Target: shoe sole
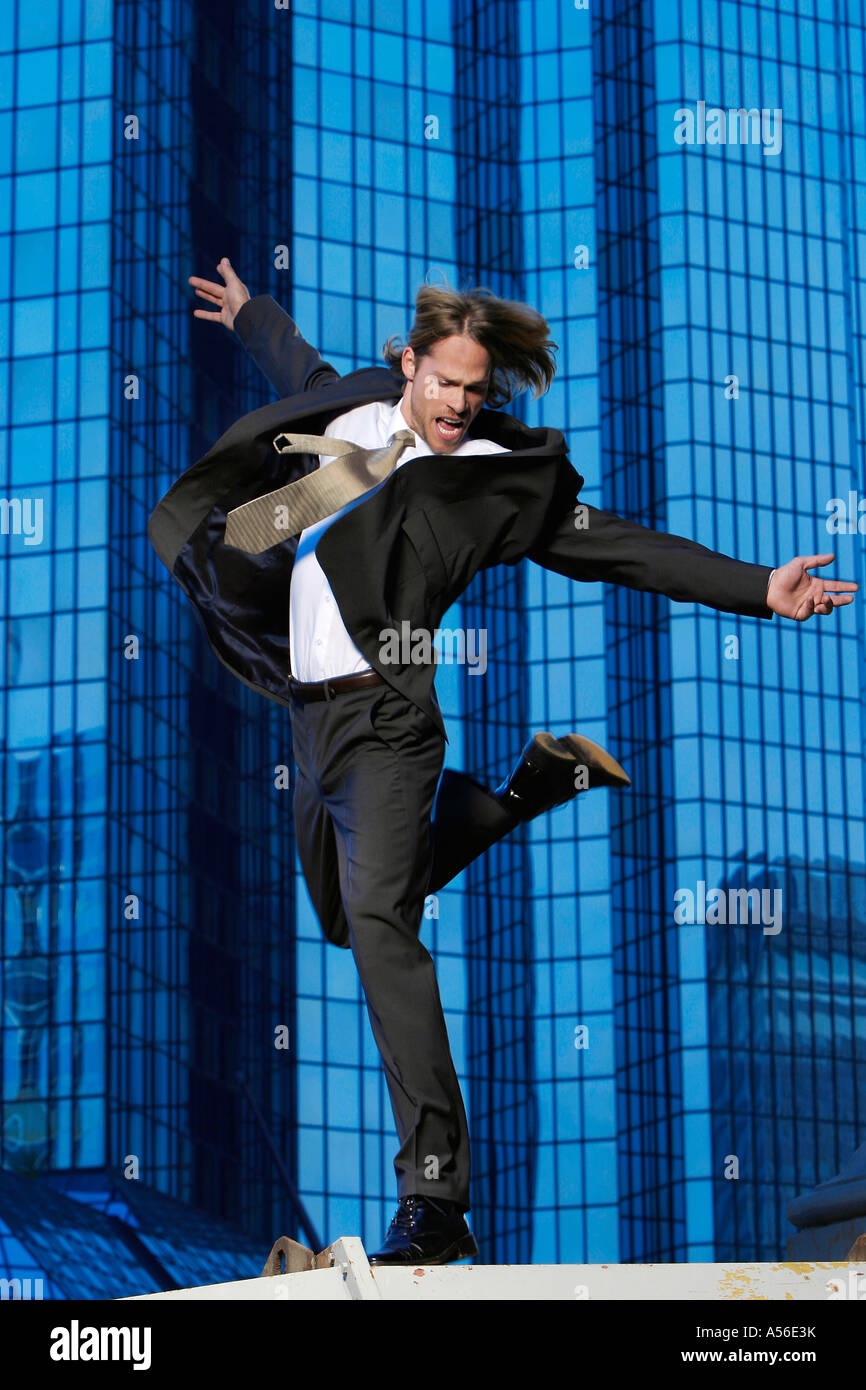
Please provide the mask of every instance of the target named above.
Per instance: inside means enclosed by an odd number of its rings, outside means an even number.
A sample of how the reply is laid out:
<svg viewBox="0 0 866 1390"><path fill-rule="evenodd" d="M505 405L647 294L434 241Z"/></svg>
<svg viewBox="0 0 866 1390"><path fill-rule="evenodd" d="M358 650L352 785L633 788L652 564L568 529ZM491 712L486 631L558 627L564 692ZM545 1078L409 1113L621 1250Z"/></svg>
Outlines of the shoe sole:
<svg viewBox="0 0 866 1390"><path fill-rule="evenodd" d="M556 739L551 733L546 732L535 736L548 753L554 753L556 744L578 763L599 771L612 780L613 785L631 786L631 780L619 762L601 746L582 735L569 734Z"/></svg>
<svg viewBox="0 0 866 1390"><path fill-rule="evenodd" d="M478 1256L478 1247L473 1235L469 1233L458 1240L445 1255L433 1263L440 1264L445 1264L464 1258Z"/></svg>
<svg viewBox="0 0 866 1390"><path fill-rule="evenodd" d="M413 1261L400 1259L396 1260L369 1258L371 1270L381 1266L415 1267L444 1265L464 1258L478 1256L478 1247L473 1235L468 1233L455 1242L440 1256L434 1259L418 1259Z"/></svg>

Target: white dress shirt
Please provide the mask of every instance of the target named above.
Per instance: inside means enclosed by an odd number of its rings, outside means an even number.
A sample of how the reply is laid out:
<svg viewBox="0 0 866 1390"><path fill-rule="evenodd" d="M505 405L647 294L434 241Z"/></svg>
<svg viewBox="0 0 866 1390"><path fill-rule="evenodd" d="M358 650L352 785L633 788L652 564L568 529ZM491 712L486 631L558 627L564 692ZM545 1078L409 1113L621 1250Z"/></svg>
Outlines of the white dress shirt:
<svg viewBox="0 0 866 1390"><path fill-rule="evenodd" d="M371 489L332 515L302 531L291 578L289 626L291 674L299 681L312 682L369 670L370 666L350 637L344 625L330 585L314 552L318 540L333 521L370 496L375 489ZM326 434L354 443L363 448L383 448L398 430L410 428L402 411L402 401L392 405L387 402L375 402L350 410L329 423ZM472 438L465 440L445 458L454 455L506 452L505 447L489 440ZM397 464L398 468L410 460L433 452L422 438L415 433L413 446L406 447ZM332 456L320 456L319 467L332 463Z"/></svg>

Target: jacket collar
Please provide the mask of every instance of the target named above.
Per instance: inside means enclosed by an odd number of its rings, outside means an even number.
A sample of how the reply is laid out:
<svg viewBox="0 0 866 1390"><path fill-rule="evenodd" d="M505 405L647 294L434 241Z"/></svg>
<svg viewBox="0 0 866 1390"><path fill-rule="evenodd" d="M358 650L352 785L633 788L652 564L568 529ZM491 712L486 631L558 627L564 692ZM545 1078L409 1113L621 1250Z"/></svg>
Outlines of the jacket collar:
<svg viewBox="0 0 866 1390"><path fill-rule="evenodd" d="M199 462L237 444L249 444L251 440L278 433L288 422L303 419L327 419L361 405L382 399L396 403L402 395L404 383L401 377L386 368L371 367L359 370L340 377L320 388L270 403L247 414L236 421L220 437ZM553 435L559 432L530 428L513 416L483 407L470 425L467 438L487 438L512 451L547 452Z"/></svg>

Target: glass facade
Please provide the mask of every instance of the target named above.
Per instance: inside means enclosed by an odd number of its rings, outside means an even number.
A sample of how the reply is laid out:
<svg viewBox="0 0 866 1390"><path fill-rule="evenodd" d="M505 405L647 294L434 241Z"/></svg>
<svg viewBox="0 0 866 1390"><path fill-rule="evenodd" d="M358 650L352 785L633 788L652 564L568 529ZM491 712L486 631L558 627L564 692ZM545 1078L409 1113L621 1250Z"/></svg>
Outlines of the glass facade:
<svg viewBox="0 0 866 1390"><path fill-rule="evenodd" d="M617 1064L621 1251L625 1259L778 1259L788 1233L786 1201L835 1173L863 1137L863 1044L852 1028L864 988L862 603L832 621L758 623L619 589L605 594L612 737L636 780L633 792L617 800L610 840L616 875ZM611 5L594 31L600 283L600 369L605 495L611 510L749 560L779 562L795 554L836 554L833 575L862 579L863 532L830 533L831 499L862 490L862 361L857 348L857 132L849 123L863 95L862 14L859 5L705 4ZM678 924L671 909L679 895L723 891L725 911Z"/></svg>
<svg viewBox="0 0 866 1390"><path fill-rule="evenodd" d="M379 361L384 340L409 328L415 292L426 277L481 284L540 309L559 348L557 380L545 397L509 407L529 423L563 429L588 502L749 561L834 552L833 575L862 580L866 507L862 325L864 17L858 0L618 0L591 7L541 0L297 0L285 11L244 1L11 3L0 12L0 508L0 761L3 771L0 1167L47 1180L102 1214L105 1192L140 1186L235 1224L267 1248L280 1232L304 1238L270 1145L273 1141L323 1243L348 1233L378 1245L395 1201L393 1116L352 957L324 943L293 854L289 717L223 669L145 536L152 506L233 420L273 394L225 329L193 319L189 273L211 277L225 254L254 293L270 292L339 372ZM433 954L473 1140L473 1226L484 1262L780 1259L788 1200L834 1174L863 1138L866 938L863 759L866 676L862 598L828 620L759 622L618 587L576 583L527 564L481 573L442 626L487 629L487 672L443 664L436 683L450 738L446 763L497 784L533 730L580 731L611 749L633 778L627 792L585 794L503 842L427 903L421 935ZM674 904L719 893L753 919L678 923ZM0 1228L1 1273L37 1274L40 1254L11 1223Z"/></svg>
<svg viewBox="0 0 866 1390"><path fill-rule="evenodd" d="M181 591L162 573L145 532L155 499L237 414L267 400L267 390L243 355L192 318L186 276L229 254L240 263L245 239L289 220L291 188L279 175L282 117L273 100L290 53L290 32L263 35L252 9L97 3L2 8L2 184L3 462L9 518L2 552L3 923L2 1048L3 1108L0 1164L18 1172L78 1175L84 1201L95 1173L160 1191L255 1234L265 1253L286 1219L287 1189L271 1158L271 1141L291 1158L294 1076L282 1038L291 1036L294 958L284 945L293 907L293 881L284 869L292 815L281 769L291 761L283 720L211 660ZM40 536L26 534L29 515L44 517Z"/></svg>

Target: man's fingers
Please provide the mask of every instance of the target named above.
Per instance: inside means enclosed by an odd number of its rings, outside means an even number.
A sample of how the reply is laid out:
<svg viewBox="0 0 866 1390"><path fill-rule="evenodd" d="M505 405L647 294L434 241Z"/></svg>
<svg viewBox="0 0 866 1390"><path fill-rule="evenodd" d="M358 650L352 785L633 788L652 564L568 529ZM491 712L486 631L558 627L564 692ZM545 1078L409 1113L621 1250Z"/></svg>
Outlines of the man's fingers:
<svg viewBox="0 0 866 1390"><path fill-rule="evenodd" d="M206 301L217 306L217 311L209 311L196 307L193 312L195 317L202 319L221 322L223 317L222 311L225 303L226 290L224 286L197 276L188 276L189 285L194 287L197 295Z"/></svg>
<svg viewBox="0 0 866 1390"><path fill-rule="evenodd" d="M825 580L824 585L825 591L830 591L843 593L852 593L858 591L859 585L855 582Z"/></svg>
<svg viewBox="0 0 866 1390"><path fill-rule="evenodd" d="M807 569L817 566L822 566L828 564L835 558L834 554L829 554L817 555L802 557L797 557L800 563Z"/></svg>
<svg viewBox="0 0 866 1390"><path fill-rule="evenodd" d="M225 290L224 285L196 276L192 275L188 277L188 282L195 287L203 287L215 293L224 294Z"/></svg>
<svg viewBox="0 0 866 1390"><path fill-rule="evenodd" d="M219 296L199 287L195 293L210 302L220 305L224 302L223 297Z"/></svg>
<svg viewBox="0 0 866 1390"><path fill-rule="evenodd" d="M833 612L836 607L847 605L853 602L853 594L836 595L825 590L824 594L809 599L808 603L812 604L812 611L820 616L826 616ZM808 612L805 617L812 616Z"/></svg>

